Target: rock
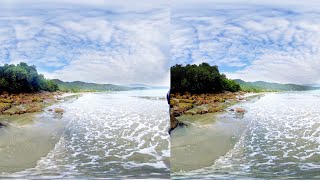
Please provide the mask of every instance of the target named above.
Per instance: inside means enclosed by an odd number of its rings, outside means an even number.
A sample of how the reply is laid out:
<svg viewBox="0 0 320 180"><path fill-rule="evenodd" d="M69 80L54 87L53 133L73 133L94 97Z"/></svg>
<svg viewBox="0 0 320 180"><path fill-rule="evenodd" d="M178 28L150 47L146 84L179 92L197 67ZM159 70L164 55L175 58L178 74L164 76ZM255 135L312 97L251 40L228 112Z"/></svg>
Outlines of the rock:
<svg viewBox="0 0 320 180"><path fill-rule="evenodd" d="M7 126L5 124L0 122L0 128L5 127Z"/></svg>
<svg viewBox="0 0 320 180"><path fill-rule="evenodd" d="M178 108L178 111L186 111L192 108L193 108L193 104L189 103L179 103L178 106L179 110Z"/></svg>
<svg viewBox="0 0 320 180"><path fill-rule="evenodd" d="M221 108L219 107L212 107L208 109L208 113L213 113L222 111L221 110Z"/></svg>
<svg viewBox="0 0 320 180"><path fill-rule="evenodd" d="M234 111L234 109L229 109L229 111Z"/></svg>
<svg viewBox="0 0 320 180"><path fill-rule="evenodd" d="M170 99L170 106L174 106L178 105L178 102L180 102L176 99Z"/></svg>
<svg viewBox="0 0 320 180"><path fill-rule="evenodd" d="M170 125L169 134L171 134L171 131L178 127L182 127L187 125L179 121L174 117L171 115L170 116Z"/></svg>
<svg viewBox="0 0 320 180"><path fill-rule="evenodd" d="M191 103L191 104L195 102L194 100L186 99L179 99L179 103Z"/></svg>
<svg viewBox="0 0 320 180"><path fill-rule="evenodd" d="M196 112L198 113L196 114L205 114L209 112L206 110L200 110Z"/></svg>
<svg viewBox="0 0 320 180"><path fill-rule="evenodd" d="M171 109L171 115L175 117L177 117L181 115L180 113L175 110Z"/></svg>
<svg viewBox="0 0 320 180"><path fill-rule="evenodd" d="M240 97L239 96L238 100L242 101L246 99L244 97Z"/></svg>
<svg viewBox="0 0 320 180"><path fill-rule="evenodd" d="M0 103L13 103L13 100L9 99L1 98L0 101Z"/></svg>
<svg viewBox="0 0 320 180"><path fill-rule="evenodd" d="M247 111L243 108L237 108L234 110L238 113L245 113Z"/></svg>
<svg viewBox="0 0 320 180"><path fill-rule="evenodd" d="M64 109L60 108L56 108L55 107L54 112L62 115L64 113Z"/></svg>
<svg viewBox="0 0 320 180"><path fill-rule="evenodd" d="M0 112L1 112L5 111L11 108L12 107L11 103L0 103Z"/></svg>
<svg viewBox="0 0 320 180"><path fill-rule="evenodd" d="M50 108L50 109L47 110L51 112L54 110Z"/></svg>
<svg viewBox="0 0 320 180"><path fill-rule="evenodd" d="M43 102L43 99L36 97L35 97L30 100L33 102Z"/></svg>
<svg viewBox="0 0 320 180"><path fill-rule="evenodd" d="M28 113L39 112L43 110L38 106L35 106L27 108L26 112Z"/></svg>

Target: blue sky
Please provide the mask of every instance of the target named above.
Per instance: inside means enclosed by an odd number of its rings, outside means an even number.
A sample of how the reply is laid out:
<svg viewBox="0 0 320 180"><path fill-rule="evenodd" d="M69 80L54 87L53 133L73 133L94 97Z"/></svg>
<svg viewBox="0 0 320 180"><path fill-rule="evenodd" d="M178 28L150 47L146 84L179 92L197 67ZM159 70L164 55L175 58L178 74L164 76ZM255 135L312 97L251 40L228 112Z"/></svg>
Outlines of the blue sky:
<svg viewBox="0 0 320 180"><path fill-rule="evenodd" d="M247 1L239 0L235 1L229 0L222 1L212 0L175 0L172 5L171 14L172 31L171 38L171 65L178 63L182 64L208 62L212 64L218 65L220 70L231 78L240 78L249 81L263 80L272 82L306 84L320 82L320 8L320 1L315 1L311 0L307 1L287 0L277 1L273 0L265 1Z"/></svg>
<svg viewBox="0 0 320 180"><path fill-rule="evenodd" d="M39 72L43 73L47 78L58 78L65 81L79 80L88 82L122 84L141 83L157 85L169 85L169 80L169 15L168 2L161 0L151 4L144 0L132 4L127 1L121 0L114 1L94 0L87 1L83 0L46 0L42 1L28 0L9 0L0 3L0 64L26 62L37 66Z"/></svg>
<svg viewBox="0 0 320 180"><path fill-rule="evenodd" d="M168 0L141 0L137 1L121 0L114 1L106 0L45 0L41 1L31 0L5 0L0 3L0 64L26 62L37 66L39 71L49 78L58 78L65 81L79 80L88 82L122 84L141 83L153 85L169 85L170 74L169 70L171 66L178 63L182 64L208 62L213 65L218 65L221 71L231 78L239 78L249 81L263 80L273 82L305 84L320 83L320 20L320 1L314 0L303 1L293 0L245 0L176 0L170 1L170 6Z"/></svg>

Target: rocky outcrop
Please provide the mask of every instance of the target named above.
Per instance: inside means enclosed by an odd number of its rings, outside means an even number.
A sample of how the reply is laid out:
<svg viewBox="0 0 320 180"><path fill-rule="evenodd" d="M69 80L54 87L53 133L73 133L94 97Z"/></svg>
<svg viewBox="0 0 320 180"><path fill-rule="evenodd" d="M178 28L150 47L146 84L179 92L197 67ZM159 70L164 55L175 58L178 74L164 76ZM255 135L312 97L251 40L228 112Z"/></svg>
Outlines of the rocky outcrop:
<svg viewBox="0 0 320 180"><path fill-rule="evenodd" d="M44 92L34 93L29 93L11 94L4 92L0 95L0 114L9 115L13 115L17 114L18 115L26 113L30 113L39 112L43 109L45 105L44 106L45 103L54 102L56 97L63 94L61 93L63 92L55 92L51 93L42 91Z"/></svg>
<svg viewBox="0 0 320 180"><path fill-rule="evenodd" d="M245 98L242 96L246 93L242 92L222 92L224 93L212 94L202 94L194 95L196 94L191 95L190 93L186 93L182 95L179 93L174 94L170 94L170 128L170 132L182 123L175 118L182 115L195 115L200 114L213 113L222 112L229 105L241 101L245 101ZM234 111L238 113L243 113L246 111L242 108L238 108L234 109L230 109L230 111Z"/></svg>

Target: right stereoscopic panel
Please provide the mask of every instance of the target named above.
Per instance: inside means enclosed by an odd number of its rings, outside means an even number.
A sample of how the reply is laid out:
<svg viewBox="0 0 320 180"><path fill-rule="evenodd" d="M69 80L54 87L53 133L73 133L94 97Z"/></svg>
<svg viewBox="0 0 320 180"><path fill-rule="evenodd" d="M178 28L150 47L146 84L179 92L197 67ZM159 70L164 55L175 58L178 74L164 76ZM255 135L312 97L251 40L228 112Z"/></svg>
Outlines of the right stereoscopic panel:
<svg viewBox="0 0 320 180"><path fill-rule="evenodd" d="M319 109L320 99L320 62L319 58L320 36L320 4L313 1L283 1L279 2L271 1L250 2L240 1L184 1L173 1L171 16L172 27L171 44L172 59L170 101L171 169L173 179L185 178L189 179L216 178L238 179L259 178L263 179L296 178L312 179L320 178L320 113Z"/></svg>

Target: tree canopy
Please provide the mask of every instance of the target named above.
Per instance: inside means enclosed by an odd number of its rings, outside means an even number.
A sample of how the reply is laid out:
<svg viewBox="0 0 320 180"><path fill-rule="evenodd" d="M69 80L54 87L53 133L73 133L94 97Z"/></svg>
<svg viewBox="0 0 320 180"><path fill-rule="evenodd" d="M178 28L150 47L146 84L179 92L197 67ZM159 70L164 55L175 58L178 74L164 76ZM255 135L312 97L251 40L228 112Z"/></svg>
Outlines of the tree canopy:
<svg viewBox="0 0 320 180"><path fill-rule="evenodd" d="M188 92L197 94L204 93L217 93L223 91L228 91L235 92L240 90L240 85L234 81L230 79L226 78L225 74L220 74L219 69L218 71L218 66L211 66L207 63L203 63L199 65L192 64L194 65L188 65L184 66L178 64L172 67L171 68L171 93L178 93L176 92L183 93Z"/></svg>
<svg viewBox="0 0 320 180"><path fill-rule="evenodd" d="M14 93L25 92L36 92L41 90L53 92L59 90L58 85L54 82L51 80L45 79L43 75L38 73L35 66L30 66L26 63L22 62L16 65L12 64L9 65L7 64L3 65L5 66L0 66L0 92L5 91Z"/></svg>

